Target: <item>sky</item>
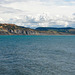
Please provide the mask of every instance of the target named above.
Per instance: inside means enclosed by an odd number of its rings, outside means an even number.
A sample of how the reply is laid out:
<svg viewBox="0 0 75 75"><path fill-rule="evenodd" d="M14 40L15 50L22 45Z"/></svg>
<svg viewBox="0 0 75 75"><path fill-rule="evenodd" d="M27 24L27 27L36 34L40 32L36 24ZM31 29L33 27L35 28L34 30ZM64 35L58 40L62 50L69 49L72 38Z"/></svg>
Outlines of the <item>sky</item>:
<svg viewBox="0 0 75 75"><path fill-rule="evenodd" d="M39 27L75 27L75 0L0 0L0 23L13 23L17 25L22 26L34 28Z"/></svg>

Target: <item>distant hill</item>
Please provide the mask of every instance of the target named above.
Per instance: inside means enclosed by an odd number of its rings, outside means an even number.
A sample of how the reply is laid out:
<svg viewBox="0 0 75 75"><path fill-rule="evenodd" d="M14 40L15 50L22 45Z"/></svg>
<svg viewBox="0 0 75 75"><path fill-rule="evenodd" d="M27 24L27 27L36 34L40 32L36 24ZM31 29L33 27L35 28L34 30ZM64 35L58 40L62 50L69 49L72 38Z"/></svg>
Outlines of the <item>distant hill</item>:
<svg viewBox="0 0 75 75"><path fill-rule="evenodd" d="M0 23L0 35L75 35L75 28L68 27L64 28L60 28L48 27L39 27L35 29L27 28L22 26L18 26L14 24L5 24L7 23L3 24Z"/></svg>
<svg viewBox="0 0 75 75"><path fill-rule="evenodd" d="M43 31L54 30L59 30L63 29L64 30L73 29L75 28L69 27L65 27L61 28L51 27L39 27L35 29L38 30Z"/></svg>
<svg viewBox="0 0 75 75"><path fill-rule="evenodd" d="M38 31L40 31L49 33L53 32L57 34L71 34L75 35L75 28L69 27L58 28L52 27L39 27L35 29Z"/></svg>

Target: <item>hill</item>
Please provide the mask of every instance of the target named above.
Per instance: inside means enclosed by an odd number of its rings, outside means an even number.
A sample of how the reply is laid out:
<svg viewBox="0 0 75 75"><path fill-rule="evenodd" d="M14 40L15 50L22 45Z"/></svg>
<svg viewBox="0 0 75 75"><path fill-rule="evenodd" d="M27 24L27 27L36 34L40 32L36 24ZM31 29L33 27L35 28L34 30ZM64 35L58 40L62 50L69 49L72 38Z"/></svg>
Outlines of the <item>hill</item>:
<svg viewBox="0 0 75 75"><path fill-rule="evenodd" d="M39 27L35 29L25 28L27 27L18 26L14 24L5 24L7 23L3 24L0 23L0 35L75 35L75 28L68 27L66 28L60 28L46 27Z"/></svg>
<svg viewBox="0 0 75 75"><path fill-rule="evenodd" d="M35 29L38 31L45 32L50 34L50 33L54 34L65 35L66 34L67 35L71 34L69 35L75 35L75 28L67 27L60 28L50 27L39 27Z"/></svg>
<svg viewBox="0 0 75 75"><path fill-rule="evenodd" d="M0 24L0 35L38 35L39 33L33 29L28 28L20 26L18 26L14 24Z"/></svg>

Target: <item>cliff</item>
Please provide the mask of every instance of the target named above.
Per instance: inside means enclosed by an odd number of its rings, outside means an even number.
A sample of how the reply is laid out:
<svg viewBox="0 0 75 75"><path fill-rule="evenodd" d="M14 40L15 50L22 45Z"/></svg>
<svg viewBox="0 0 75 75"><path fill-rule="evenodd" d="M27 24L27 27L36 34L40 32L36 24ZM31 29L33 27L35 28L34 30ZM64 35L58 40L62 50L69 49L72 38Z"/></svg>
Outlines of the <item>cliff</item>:
<svg viewBox="0 0 75 75"><path fill-rule="evenodd" d="M39 34L36 30L24 27L18 26L14 24L0 24L0 35L39 35Z"/></svg>
<svg viewBox="0 0 75 75"><path fill-rule="evenodd" d="M0 24L0 35L75 35L75 29L73 28L68 27L66 28L58 28L44 27L40 27L35 29L25 28L27 27L18 26L14 24Z"/></svg>

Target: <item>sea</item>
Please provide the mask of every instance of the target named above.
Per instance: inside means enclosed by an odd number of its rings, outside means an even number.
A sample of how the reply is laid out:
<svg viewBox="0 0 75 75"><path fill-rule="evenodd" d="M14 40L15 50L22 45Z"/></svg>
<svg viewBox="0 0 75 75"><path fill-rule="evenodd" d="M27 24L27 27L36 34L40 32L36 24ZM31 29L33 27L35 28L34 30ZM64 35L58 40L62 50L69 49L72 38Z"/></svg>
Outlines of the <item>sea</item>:
<svg viewBox="0 0 75 75"><path fill-rule="evenodd" d="M68 36L64 35L0 35L0 75L75 75L75 36L71 35L66 35Z"/></svg>

